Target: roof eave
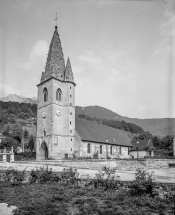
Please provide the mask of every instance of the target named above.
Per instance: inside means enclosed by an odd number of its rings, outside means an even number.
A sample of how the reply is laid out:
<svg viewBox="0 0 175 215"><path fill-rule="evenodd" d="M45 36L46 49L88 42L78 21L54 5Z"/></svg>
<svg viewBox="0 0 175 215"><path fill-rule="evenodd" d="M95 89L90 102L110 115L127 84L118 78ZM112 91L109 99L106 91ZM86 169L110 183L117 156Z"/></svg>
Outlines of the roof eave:
<svg viewBox="0 0 175 215"><path fill-rule="evenodd" d="M63 83L67 82L70 83L74 84L75 87L77 85L73 82L69 81L63 81L55 77L51 77L47 79L35 86L37 86L37 87L41 85L49 80L54 79L59 81Z"/></svg>
<svg viewBox="0 0 175 215"><path fill-rule="evenodd" d="M83 139L81 138L82 141L90 142L102 144L111 145L120 146L133 147L130 145L123 145L114 143L106 142L102 142L89 140Z"/></svg>

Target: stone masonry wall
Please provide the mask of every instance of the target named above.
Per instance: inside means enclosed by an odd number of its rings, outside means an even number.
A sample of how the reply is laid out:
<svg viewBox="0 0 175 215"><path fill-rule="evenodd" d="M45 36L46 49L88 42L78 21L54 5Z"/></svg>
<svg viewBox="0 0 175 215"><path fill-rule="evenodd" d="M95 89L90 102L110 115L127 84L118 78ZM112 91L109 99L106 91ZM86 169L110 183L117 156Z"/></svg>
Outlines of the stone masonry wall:
<svg viewBox="0 0 175 215"><path fill-rule="evenodd" d="M73 83L67 82L63 82L53 79L51 79L46 82L38 86L38 102L37 125L37 160L41 160L41 145L43 141L46 143L49 152L47 157L54 159L63 159L66 155L71 158L74 151L75 131L75 87ZM56 101L56 91L60 88L62 92L62 101ZM48 101L44 103L43 89L46 87L48 91ZM45 113L45 118L43 117L43 113ZM58 111L61 114L57 114ZM45 131L45 137L44 134L44 129Z"/></svg>

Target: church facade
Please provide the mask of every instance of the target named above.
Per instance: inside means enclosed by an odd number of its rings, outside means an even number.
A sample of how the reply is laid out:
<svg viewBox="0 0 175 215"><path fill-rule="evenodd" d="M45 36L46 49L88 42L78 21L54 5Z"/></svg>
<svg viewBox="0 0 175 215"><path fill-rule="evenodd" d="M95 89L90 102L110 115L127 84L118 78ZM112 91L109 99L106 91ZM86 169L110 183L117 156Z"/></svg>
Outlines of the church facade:
<svg viewBox="0 0 175 215"><path fill-rule="evenodd" d="M131 146L130 139L121 131L102 125L82 119L75 118L75 83L69 57L65 66L65 62L60 39L57 29L57 26L55 26L54 34L50 45L46 63L45 71L42 73L40 82L38 86L37 126L37 131L36 150L37 160L56 159L60 159L74 157L89 157L98 156L99 158L116 157L120 155L128 156Z"/></svg>

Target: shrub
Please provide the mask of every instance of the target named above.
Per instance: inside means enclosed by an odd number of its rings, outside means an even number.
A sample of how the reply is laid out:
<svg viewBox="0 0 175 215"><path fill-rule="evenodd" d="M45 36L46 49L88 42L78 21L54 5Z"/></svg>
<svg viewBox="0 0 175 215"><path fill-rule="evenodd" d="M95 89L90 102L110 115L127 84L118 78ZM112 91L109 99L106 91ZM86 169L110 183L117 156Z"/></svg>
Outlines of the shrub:
<svg viewBox="0 0 175 215"><path fill-rule="evenodd" d="M26 172L24 169L22 172L18 171L12 167L10 167L10 168L4 171L1 171L0 173L0 177L1 181L2 181L6 183L11 183L13 185L17 185L21 184L24 180L25 178Z"/></svg>
<svg viewBox="0 0 175 215"><path fill-rule="evenodd" d="M52 180L53 174L51 167L49 170L48 165L45 165L45 166L38 168L35 169L37 170L33 170L30 172L29 183L36 183L34 182L40 183L42 184Z"/></svg>
<svg viewBox="0 0 175 215"><path fill-rule="evenodd" d="M119 183L119 181L115 179L116 168L112 168L104 166L102 169L102 171L98 171L98 174L97 172L94 181L93 179L94 188L100 188L100 187L105 189L106 190L110 189L111 190L115 191L116 189L118 190L121 185L121 183Z"/></svg>
<svg viewBox="0 0 175 215"><path fill-rule="evenodd" d="M153 173L149 173L144 170L138 169L136 169L135 177L135 181L134 182L131 186L131 190L130 191L132 195L139 195L148 194L152 196L153 194L153 190L154 186L153 181L154 183L154 177Z"/></svg>

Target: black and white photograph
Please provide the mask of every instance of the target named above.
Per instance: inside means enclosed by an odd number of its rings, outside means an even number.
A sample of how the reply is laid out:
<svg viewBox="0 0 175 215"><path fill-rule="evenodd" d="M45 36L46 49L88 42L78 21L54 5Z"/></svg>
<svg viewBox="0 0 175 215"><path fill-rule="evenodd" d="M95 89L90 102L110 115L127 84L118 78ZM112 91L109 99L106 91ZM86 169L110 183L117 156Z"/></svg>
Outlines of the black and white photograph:
<svg viewBox="0 0 175 215"><path fill-rule="evenodd" d="M175 215L175 210L175 71L175 0L0 0L0 215Z"/></svg>

